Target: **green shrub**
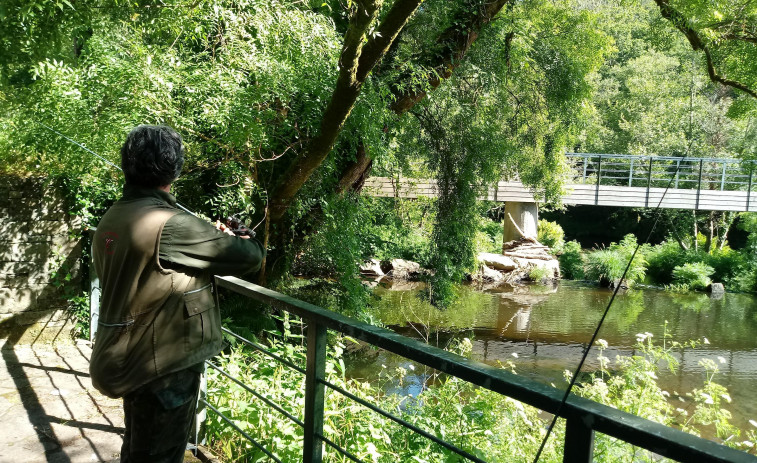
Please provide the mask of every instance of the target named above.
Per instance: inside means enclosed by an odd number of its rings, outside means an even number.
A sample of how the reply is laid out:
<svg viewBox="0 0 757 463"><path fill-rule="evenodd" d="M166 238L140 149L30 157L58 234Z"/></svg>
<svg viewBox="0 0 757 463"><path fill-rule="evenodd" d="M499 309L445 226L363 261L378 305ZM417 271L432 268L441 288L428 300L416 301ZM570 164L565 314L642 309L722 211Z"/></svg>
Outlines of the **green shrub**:
<svg viewBox="0 0 757 463"><path fill-rule="evenodd" d="M573 240L565 243L562 248L561 253L558 257L561 273L563 278L576 280L584 278L585 274L585 262L581 247L577 241Z"/></svg>
<svg viewBox="0 0 757 463"><path fill-rule="evenodd" d="M476 239L476 251L481 252L500 253L502 249L503 237L503 227L501 222L491 220L487 217L481 217L479 220L479 224Z"/></svg>
<svg viewBox="0 0 757 463"><path fill-rule="evenodd" d="M535 282L541 282L548 279L551 279L553 275L551 271L547 267L536 266L530 270L528 275L528 279Z"/></svg>
<svg viewBox="0 0 757 463"><path fill-rule="evenodd" d="M547 423L538 410L492 391L477 387L453 377L435 376L424 382L415 396L386 392L399 389L411 380L413 366L379 369L378 378L372 382L347 379L343 357L346 339L336 338L329 346L325 370L326 380L372 403L488 461L528 460L535 453ZM730 415L724 405L731 400L726 389L715 382L719 366L709 358L699 362L707 373L702 387L685 394L683 390L672 394L691 405L685 410L675 408L657 382L657 375L665 365L673 371L677 366L676 355L692 343L681 344L664 335L664 343L654 344L650 333L638 334L634 356L616 356L614 361L605 356L607 341L597 340L599 368L576 384L575 394L668 426L675 426L697 435L703 427L714 428L718 438L730 445L754 454L757 434L749 429L742 434L730 422ZM324 414L324 435L362 460L380 463L415 461L443 462L459 460L449 451L336 393L327 393ZM235 423L283 461L301 461L303 430L214 369L208 369L208 402L234 419ZM212 361L294 416L303 417L305 393L301 374L258 352L241 347L231 338L232 346L229 352ZM267 457L213 412L209 412L206 424L208 445L228 461L268 461ZM595 461L600 462L637 461L663 461L647 452L599 434L595 442ZM288 332L289 319L285 318L283 339L268 339L268 349L303 368L307 353L297 337ZM548 440L542 460L546 462L562 461L565 426L559 421L552 438ZM469 339L463 339L452 346L455 353L468 357L473 347ZM323 462L346 462L350 460L335 452L327 452ZM515 373L515 365L509 361L502 367Z"/></svg>
<svg viewBox="0 0 757 463"><path fill-rule="evenodd" d="M701 262L695 263L688 263L680 266L676 266L673 271L673 278L674 284L681 285L686 285L691 289L704 289L712 282L710 277L714 272L713 268Z"/></svg>
<svg viewBox="0 0 757 463"><path fill-rule="evenodd" d="M555 222L551 222L543 219L538 221L538 225L537 238L539 242L551 248L558 248L562 246L564 242L564 232L561 226Z"/></svg>
<svg viewBox="0 0 757 463"><path fill-rule="evenodd" d="M673 279L673 271L675 267L694 262L698 260L696 254L692 251L683 250L677 242L673 241L666 241L656 246L652 247L646 256L647 264L647 275L653 283L663 285L672 283Z"/></svg>
<svg viewBox="0 0 757 463"><path fill-rule="evenodd" d="M701 261L715 270L711 276L713 281L722 282L729 288L739 291L752 291L754 271L753 265L749 263L750 252L740 252L733 250L726 245L723 249L714 249L711 254L704 254Z"/></svg>
<svg viewBox="0 0 757 463"><path fill-rule="evenodd" d="M620 280L627 265L630 260L637 245L635 236L630 234L618 243L614 243L608 248L591 252L588 256L586 270L586 277L591 280L597 281L602 285L609 285ZM646 261L641 250L636 255L633 260L626 275L625 280L630 283L643 281L646 273Z"/></svg>

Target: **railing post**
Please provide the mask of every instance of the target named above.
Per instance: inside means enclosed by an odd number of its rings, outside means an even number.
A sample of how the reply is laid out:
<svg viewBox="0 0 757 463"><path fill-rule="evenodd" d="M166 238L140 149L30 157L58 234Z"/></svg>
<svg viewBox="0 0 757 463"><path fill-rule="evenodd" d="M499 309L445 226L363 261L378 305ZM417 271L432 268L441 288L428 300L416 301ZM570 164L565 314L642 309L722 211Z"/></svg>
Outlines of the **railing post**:
<svg viewBox="0 0 757 463"><path fill-rule="evenodd" d="M327 331L325 327L313 322L309 322L307 330L307 354L304 428L303 463L320 463L322 459L322 440L318 436L323 434L324 400L324 384L319 381L325 378Z"/></svg>
<svg viewBox="0 0 757 463"><path fill-rule="evenodd" d="M593 462L594 431L586 424L582 418L576 417L567 419L564 449L563 463L589 463Z"/></svg>
<svg viewBox="0 0 757 463"><path fill-rule="evenodd" d="M90 317L90 329L89 340L94 342L99 320L101 291L99 279L95 270L92 259L94 247L94 229L89 229L90 249L89 267L90 287L89 295Z"/></svg>
<svg viewBox="0 0 757 463"><path fill-rule="evenodd" d="M700 196L701 190L702 177L703 165L703 159L700 159L699 166L699 174L697 191L696 200L695 210L699 209Z"/></svg>
<svg viewBox="0 0 757 463"><path fill-rule="evenodd" d="M645 201L645 207L648 207L649 200L649 196L651 184L652 168L652 163L653 161L651 155L649 159L648 170L648 177Z"/></svg>
<svg viewBox="0 0 757 463"><path fill-rule="evenodd" d="M197 456L198 450L197 445L205 445L205 423L207 416L207 409L204 402L207 398L207 378L205 373L207 368L205 363L203 363L203 371L200 377L200 387L198 393L196 410L188 447L191 448L193 454Z"/></svg>
<svg viewBox="0 0 757 463"><path fill-rule="evenodd" d="M601 166L602 158L601 154L598 158L597 176L595 192L595 205L598 205L599 190L601 178Z"/></svg>
<svg viewBox="0 0 757 463"><path fill-rule="evenodd" d="M749 212L750 200L752 186L752 182L754 167L754 162L752 162L750 168L749 176L748 181L747 195L746 204L746 211Z"/></svg>
<svg viewBox="0 0 757 463"><path fill-rule="evenodd" d="M629 172L628 185L630 187L632 186L633 174L634 159L631 159L630 162Z"/></svg>
<svg viewBox="0 0 757 463"><path fill-rule="evenodd" d="M587 156L584 156L583 159L583 173L582 182L580 183L584 184L586 183L587 169L588 164L588 160Z"/></svg>
<svg viewBox="0 0 757 463"><path fill-rule="evenodd" d="M721 187L720 191L724 191L724 189L726 174L727 162L723 161L722 162L722 168L721 183Z"/></svg>
<svg viewBox="0 0 757 463"><path fill-rule="evenodd" d="M679 184L679 180L680 166L681 161L679 158L677 161L675 177L675 181L674 188L677 189Z"/></svg>

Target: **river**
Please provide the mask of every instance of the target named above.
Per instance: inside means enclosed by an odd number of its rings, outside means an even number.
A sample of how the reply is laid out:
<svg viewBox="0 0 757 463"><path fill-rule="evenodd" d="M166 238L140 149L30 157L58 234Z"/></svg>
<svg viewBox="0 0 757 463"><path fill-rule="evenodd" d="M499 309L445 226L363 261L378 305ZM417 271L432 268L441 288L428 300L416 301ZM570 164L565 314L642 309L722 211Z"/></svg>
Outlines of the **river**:
<svg viewBox="0 0 757 463"><path fill-rule="evenodd" d="M555 287L538 285L503 287L481 292L468 287L461 288L462 295L458 303L441 313L419 297L419 288L406 284L389 288L380 286L375 289L377 316L388 327L405 335L425 338L430 343L444 347L452 340L467 337L473 340L473 358L494 365L510 360L519 374L562 388L568 386L562 377L565 370L574 370L612 295L609 290L575 282L564 281ZM655 343L662 343L664 332L668 331L668 341L697 341L697 346L673 352L680 364L675 374L661 367L658 384L674 397L702 387L706 372L698 362L706 358L713 360L720 369L713 380L728 389L733 402L725 407L733 414L732 423L742 429L752 427L748 420L757 420L757 298L752 295L728 293L718 300L701 293L674 293L658 289L642 288L620 293L613 304L598 336L609 343L604 355L612 359L617 355L633 355L638 333L652 333ZM409 361L383 352L370 359L353 359L349 368L353 377L371 378L380 366L408 368L411 374L397 392L416 394L424 384L425 377L420 368L409 369ZM584 372L598 368L597 350L589 354Z"/></svg>

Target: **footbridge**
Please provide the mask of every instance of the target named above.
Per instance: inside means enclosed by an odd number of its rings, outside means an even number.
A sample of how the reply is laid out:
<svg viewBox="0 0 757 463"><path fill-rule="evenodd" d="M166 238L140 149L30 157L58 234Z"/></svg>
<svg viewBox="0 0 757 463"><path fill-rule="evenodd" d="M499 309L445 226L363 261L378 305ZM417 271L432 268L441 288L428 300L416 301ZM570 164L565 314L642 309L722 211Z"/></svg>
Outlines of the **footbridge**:
<svg viewBox="0 0 757 463"><path fill-rule="evenodd" d="M563 204L626 207L657 207L677 209L716 211L755 211L754 176L755 162L730 159L571 153L566 155L573 174L565 187ZM371 177L365 182L364 191L372 196L412 198L437 196L436 181L429 179ZM487 188L479 199L499 202L538 203L543 200L518 180L504 180Z"/></svg>

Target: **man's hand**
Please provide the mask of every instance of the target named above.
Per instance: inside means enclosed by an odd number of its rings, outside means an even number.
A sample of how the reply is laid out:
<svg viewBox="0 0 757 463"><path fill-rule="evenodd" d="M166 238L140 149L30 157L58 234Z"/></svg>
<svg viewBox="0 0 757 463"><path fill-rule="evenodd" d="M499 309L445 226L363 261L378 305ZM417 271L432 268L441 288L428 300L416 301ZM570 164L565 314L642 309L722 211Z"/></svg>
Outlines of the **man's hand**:
<svg viewBox="0 0 757 463"><path fill-rule="evenodd" d="M237 236L229 227L225 224L217 220L215 223L215 227L219 230L231 236ZM238 236L238 237L244 239L248 239L251 237L249 236Z"/></svg>

